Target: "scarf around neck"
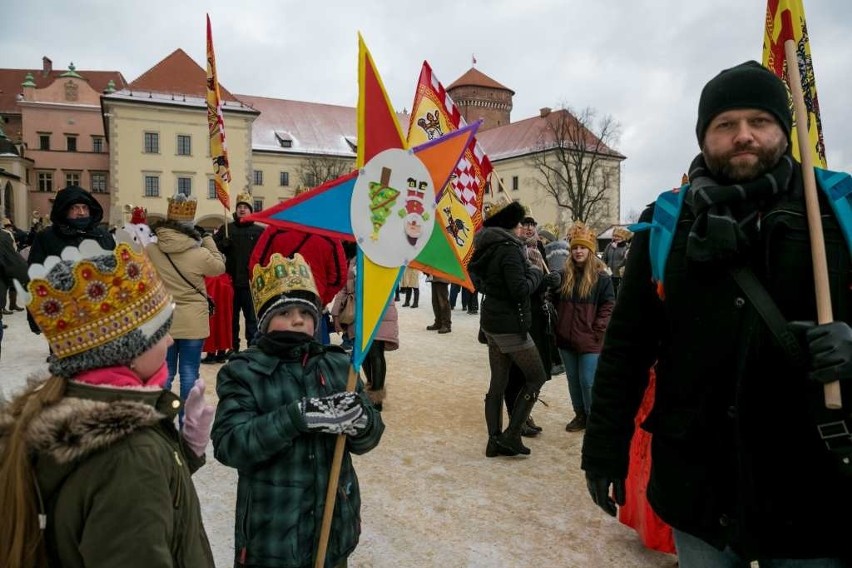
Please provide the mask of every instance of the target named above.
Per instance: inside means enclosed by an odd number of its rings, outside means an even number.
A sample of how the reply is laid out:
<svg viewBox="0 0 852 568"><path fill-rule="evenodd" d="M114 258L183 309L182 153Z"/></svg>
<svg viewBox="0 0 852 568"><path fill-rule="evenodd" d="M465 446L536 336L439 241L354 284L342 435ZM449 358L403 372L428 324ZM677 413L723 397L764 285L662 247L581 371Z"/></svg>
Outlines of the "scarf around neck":
<svg viewBox="0 0 852 568"><path fill-rule="evenodd" d="M793 170L793 161L789 154L784 154L773 169L748 182L722 185L714 179L700 153L692 162L689 172L690 186L685 200L695 217L687 240L687 256L690 260L704 262L725 260L737 257L746 251L757 235L759 208L768 198L779 196L787 191Z"/></svg>

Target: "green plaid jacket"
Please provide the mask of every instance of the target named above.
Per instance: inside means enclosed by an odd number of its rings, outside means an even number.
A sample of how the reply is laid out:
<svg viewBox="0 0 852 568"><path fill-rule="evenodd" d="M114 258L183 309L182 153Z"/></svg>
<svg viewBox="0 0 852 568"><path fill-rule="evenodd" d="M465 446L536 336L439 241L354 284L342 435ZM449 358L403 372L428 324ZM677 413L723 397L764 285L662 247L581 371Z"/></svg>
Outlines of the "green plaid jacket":
<svg viewBox="0 0 852 568"><path fill-rule="evenodd" d="M345 390L350 362L342 350L307 341L275 355L264 353L257 346L236 354L219 371L217 381L218 406L212 436L216 460L239 471L235 531L235 558L237 563L251 566L312 567L317 546L336 436L302 432L299 427L304 425L299 415L298 402L304 397L322 396ZM384 429L380 413L370 404L359 379L357 388L369 419L369 427L359 437L348 437L342 465L325 566L335 566L356 548L360 534L360 492L350 453L363 454L378 444Z"/></svg>

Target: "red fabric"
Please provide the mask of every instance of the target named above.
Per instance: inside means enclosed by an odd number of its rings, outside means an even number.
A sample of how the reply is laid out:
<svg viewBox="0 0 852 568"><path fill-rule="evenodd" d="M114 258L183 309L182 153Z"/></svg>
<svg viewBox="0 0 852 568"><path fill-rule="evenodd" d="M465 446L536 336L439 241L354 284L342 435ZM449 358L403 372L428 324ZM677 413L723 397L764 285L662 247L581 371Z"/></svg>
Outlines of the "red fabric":
<svg viewBox="0 0 852 568"><path fill-rule="evenodd" d="M234 292L230 275L224 273L215 277L205 277L205 285L207 293L216 305L215 314L209 318L210 333L203 346L203 351L207 353L229 350L233 348L232 331Z"/></svg>
<svg viewBox="0 0 852 568"><path fill-rule="evenodd" d="M336 294L346 284L347 264L341 241L317 234L310 234L294 229L281 229L269 225L263 232L254 247L249 262L249 273L251 274L255 265L259 263L266 266L271 255L276 252L291 259L296 252L302 255L306 263L310 266L323 306L332 302Z"/></svg>
<svg viewBox="0 0 852 568"><path fill-rule="evenodd" d="M93 385L120 387L134 387L145 386L152 387L157 386L162 387L166 384L168 377L168 368L164 361L161 367L147 382L143 382L140 378L131 368L124 366L117 366L88 370L77 375L72 379L77 382Z"/></svg>
<svg viewBox="0 0 852 568"><path fill-rule="evenodd" d="M651 468L651 434L640 428L640 424L644 421L653 406L655 389L655 372L651 370L649 383L640 408L635 419L635 431L630 448L630 459L626 487L626 505L619 508L619 521L637 531L643 543L647 548L667 553L675 553L675 549L671 527L661 520L653 510L647 501L646 490Z"/></svg>

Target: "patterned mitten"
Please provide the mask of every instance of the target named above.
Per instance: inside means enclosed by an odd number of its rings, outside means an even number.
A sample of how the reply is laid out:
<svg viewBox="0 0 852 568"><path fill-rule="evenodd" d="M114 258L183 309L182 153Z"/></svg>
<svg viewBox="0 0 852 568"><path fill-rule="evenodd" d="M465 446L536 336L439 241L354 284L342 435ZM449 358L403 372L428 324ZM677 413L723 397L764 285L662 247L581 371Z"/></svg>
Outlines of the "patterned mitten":
<svg viewBox="0 0 852 568"><path fill-rule="evenodd" d="M367 414L362 414L348 426L344 427L343 433L349 436L357 437L368 427L369 423L369 418Z"/></svg>
<svg viewBox="0 0 852 568"><path fill-rule="evenodd" d="M302 417L309 431L321 432L331 434L341 434L355 422L364 412L360 398L355 392L341 392L323 397L302 399L300 406Z"/></svg>

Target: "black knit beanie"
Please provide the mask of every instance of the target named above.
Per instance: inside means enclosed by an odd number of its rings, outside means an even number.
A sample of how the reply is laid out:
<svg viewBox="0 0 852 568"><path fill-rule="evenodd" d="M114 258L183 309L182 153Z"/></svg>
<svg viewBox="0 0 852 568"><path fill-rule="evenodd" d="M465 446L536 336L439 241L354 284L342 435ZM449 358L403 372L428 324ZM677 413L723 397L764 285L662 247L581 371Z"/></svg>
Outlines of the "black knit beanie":
<svg viewBox="0 0 852 568"><path fill-rule="evenodd" d="M513 229L519 224L526 214L524 207L518 202L513 201L503 205L495 205L486 211L483 225L487 227L500 227L509 230Z"/></svg>
<svg viewBox="0 0 852 568"><path fill-rule="evenodd" d="M703 146L703 139L707 128L714 117L723 112L734 109L758 109L771 113L777 120L789 139L792 126L792 119L787 88L782 80L766 68L755 61L748 61L731 68L723 70L706 84L702 91L699 102L696 129L699 146Z"/></svg>

